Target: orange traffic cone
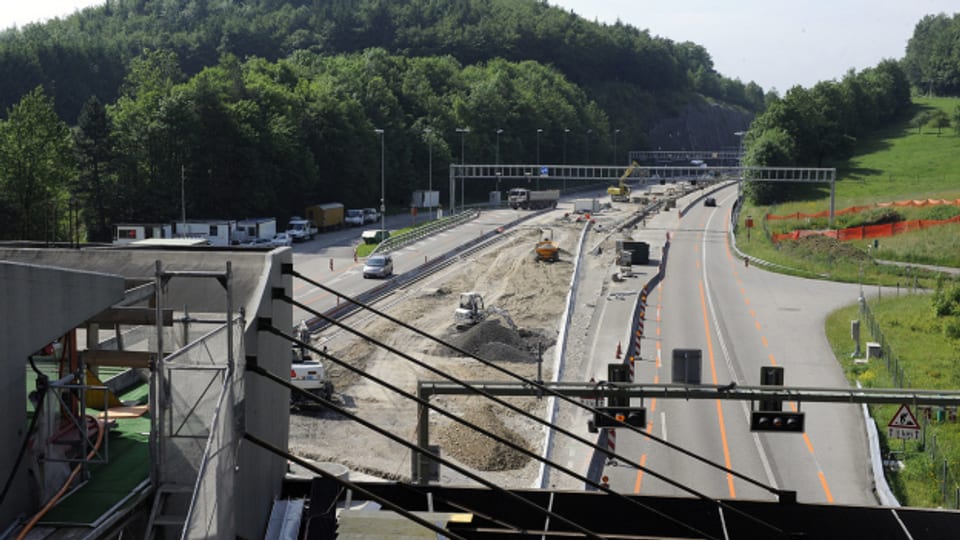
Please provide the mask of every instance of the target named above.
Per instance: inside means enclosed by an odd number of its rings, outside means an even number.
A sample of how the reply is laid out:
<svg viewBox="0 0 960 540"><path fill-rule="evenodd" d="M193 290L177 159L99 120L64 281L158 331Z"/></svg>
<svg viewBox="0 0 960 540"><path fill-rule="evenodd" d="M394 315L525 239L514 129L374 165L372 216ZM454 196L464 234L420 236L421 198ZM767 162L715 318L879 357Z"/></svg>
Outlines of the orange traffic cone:
<svg viewBox="0 0 960 540"><path fill-rule="evenodd" d="M621 342L618 342L618 346L616 351L616 355L615 358L620 360L622 352L621 346Z"/></svg>

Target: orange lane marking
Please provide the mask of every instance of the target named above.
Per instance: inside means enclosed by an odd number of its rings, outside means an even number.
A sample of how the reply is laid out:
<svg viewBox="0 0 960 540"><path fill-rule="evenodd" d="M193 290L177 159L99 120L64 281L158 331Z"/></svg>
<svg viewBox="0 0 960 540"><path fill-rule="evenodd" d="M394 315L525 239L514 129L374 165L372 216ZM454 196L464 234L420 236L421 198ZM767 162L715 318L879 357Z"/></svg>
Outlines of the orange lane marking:
<svg viewBox="0 0 960 540"><path fill-rule="evenodd" d="M753 309L749 309L748 311L751 316L751 317L755 318L756 316L756 311Z"/></svg>
<svg viewBox="0 0 960 540"><path fill-rule="evenodd" d="M700 279L699 287L702 315L712 378L713 384L717 384L717 378L716 365L712 339L709 324L703 281ZM729 447L726 432L721 399L716 400L717 413L725 464L727 469L732 469ZM728 488L731 498L735 498L736 494L732 474L727 473Z"/></svg>
<svg viewBox="0 0 960 540"><path fill-rule="evenodd" d="M757 321L756 320L755 325L756 329L758 330L762 330L762 328L761 324Z"/></svg>
<svg viewBox="0 0 960 540"><path fill-rule="evenodd" d="M637 472L637 476L635 481L634 492L636 495L640 492L644 470L640 469ZM644 454L641 456L640 463L641 467L645 466L646 459L648 454Z"/></svg>
<svg viewBox="0 0 960 540"><path fill-rule="evenodd" d="M700 261L698 258L696 261L696 267L699 271L700 267Z"/></svg>
<svg viewBox="0 0 960 540"><path fill-rule="evenodd" d="M746 305L750 305L750 301L749 298L745 298L745 303Z"/></svg>
<svg viewBox="0 0 960 540"><path fill-rule="evenodd" d="M651 399L650 412L652 413L656 411L656 405L657 401L655 397ZM657 384L657 381L655 379L654 384Z"/></svg>
<svg viewBox="0 0 960 540"><path fill-rule="evenodd" d="M769 346L767 338L765 336L761 336L762 343L765 348L766 348Z"/></svg>
<svg viewBox="0 0 960 540"><path fill-rule="evenodd" d="M823 471L818 471L818 476L820 480L823 489L828 502L828 503L833 504L834 500Z"/></svg>
<svg viewBox="0 0 960 540"><path fill-rule="evenodd" d="M777 363L773 354L770 354L769 357L768 357L771 363L771 365L776 366L777 364Z"/></svg>
<svg viewBox="0 0 960 540"><path fill-rule="evenodd" d="M741 286L740 291L742 295L746 295L746 291L744 287Z"/></svg>
<svg viewBox="0 0 960 540"><path fill-rule="evenodd" d="M656 335L659 336L660 336L661 332L661 328L658 326L656 329Z"/></svg>

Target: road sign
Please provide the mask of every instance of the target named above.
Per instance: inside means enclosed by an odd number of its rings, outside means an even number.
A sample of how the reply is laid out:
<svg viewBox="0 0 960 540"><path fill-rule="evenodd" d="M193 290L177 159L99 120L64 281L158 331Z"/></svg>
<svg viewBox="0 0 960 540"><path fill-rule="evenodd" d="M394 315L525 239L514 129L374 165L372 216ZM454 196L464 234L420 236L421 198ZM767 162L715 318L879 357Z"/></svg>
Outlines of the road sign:
<svg viewBox="0 0 960 540"><path fill-rule="evenodd" d="M920 439L921 433L921 426L912 412L906 404L902 404L888 424L888 437L899 439Z"/></svg>

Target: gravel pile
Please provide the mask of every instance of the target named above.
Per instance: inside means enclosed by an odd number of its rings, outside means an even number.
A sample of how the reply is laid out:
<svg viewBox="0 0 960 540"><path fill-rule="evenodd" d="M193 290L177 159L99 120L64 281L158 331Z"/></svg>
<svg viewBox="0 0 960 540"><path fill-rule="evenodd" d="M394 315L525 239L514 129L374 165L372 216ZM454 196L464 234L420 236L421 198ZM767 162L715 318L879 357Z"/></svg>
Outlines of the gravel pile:
<svg viewBox="0 0 960 540"><path fill-rule="evenodd" d="M531 458L504 444L459 423L452 422L438 429L437 438L442 450L461 463L480 471L503 471L521 469L529 462ZM517 433L506 426L500 418L504 411L497 412L492 405L486 404L481 407L468 409L464 415L463 419L529 451L530 445Z"/></svg>
<svg viewBox="0 0 960 540"><path fill-rule="evenodd" d="M501 325L498 319L489 318L450 338L449 342L472 354L489 358L481 353L482 348L497 344L497 352L503 352L508 349L515 350L510 356L518 356L527 354L524 350L525 344L516 330L510 329Z"/></svg>

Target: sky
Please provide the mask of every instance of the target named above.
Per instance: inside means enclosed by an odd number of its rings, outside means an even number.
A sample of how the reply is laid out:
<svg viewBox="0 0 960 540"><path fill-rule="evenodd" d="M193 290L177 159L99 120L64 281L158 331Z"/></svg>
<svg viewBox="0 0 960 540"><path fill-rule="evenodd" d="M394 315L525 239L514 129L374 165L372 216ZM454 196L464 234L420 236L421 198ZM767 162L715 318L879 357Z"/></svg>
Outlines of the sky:
<svg viewBox="0 0 960 540"><path fill-rule="evenodd" d="M849 69L859 70L877 65L883 58L901 59L917 22L925 15L943 13L950 15L960 11L958 0L574 0L547 0L550 4L572 11L589 20L604 23L622 22L677 42L691 41L704 47L713 59L715 69L724 76L758 84L766 91L777 90L781 95L795 85L810 87L822 80L840 80ZM69 15L85 7L104 4L104 0L5 0L0 13L0 29Z"/></svg>

